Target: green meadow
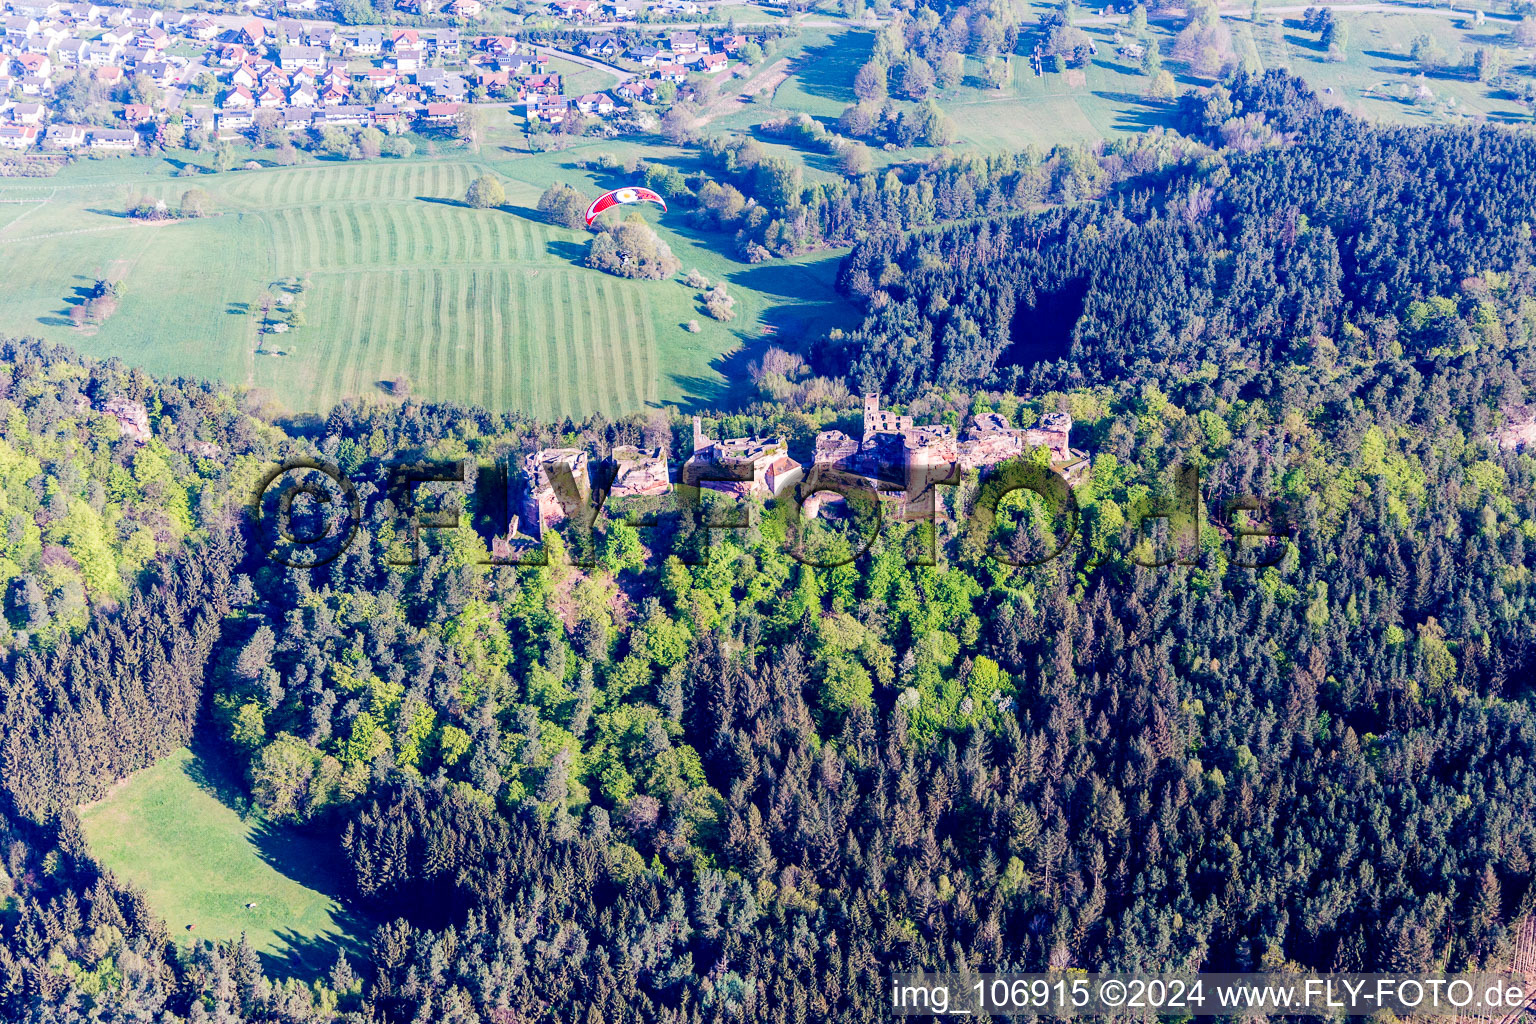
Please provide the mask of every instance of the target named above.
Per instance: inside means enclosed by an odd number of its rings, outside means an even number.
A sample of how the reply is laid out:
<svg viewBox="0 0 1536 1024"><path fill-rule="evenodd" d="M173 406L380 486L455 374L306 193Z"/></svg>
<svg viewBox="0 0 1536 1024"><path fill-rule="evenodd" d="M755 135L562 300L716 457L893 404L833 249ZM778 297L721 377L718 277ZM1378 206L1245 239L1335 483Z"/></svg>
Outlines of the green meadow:
<svg viewBox="0 0 1536 1024"><path fill-rule="evenodd" d="M335 843L239 814L219 797L224 788L216 770L184 748L120 783L107 797L80 812L90 851L121 880L140 888L178 942L236 940L243 934L271 966L295 976L316 976L330 969L340 951L359 954L360 922L336 898L343 885Z"/></svg>
<svg viewBox="0 0 1536 1024"><path fill-rule="evenodd" d="M725 255L730 239L688 229L681 212L665 217L646 211L684 265L726 282L736 301L736 319L720 324L706 317L697 293L678 281L642 282L619 279L584 267L587 234L547 225L534 209L543 187L560 180L594 191L619 184L623 176L589 174L576 162L601 150L655 156L655 147L589 146L530 157L495 145L474 156L326 163L179 177L167 160L81 161L48 180L0 180L0 333L43 336L96 356L116 356L156 373L211 378L250 387L289 412L321 411L346 398L384 396L386 382L406 376L415 396L513 410L548 419L721 401L741 375L734 367L774 335L851 320L853 312L832 290L839 252L752 268ZM146 194L175 206L191 186L211 193L215 214L205 219L144 225L123 216L131 200ZM304 281L304 325L283 334L261 333L261 309L277 282L292 278ZM67 314L99 277L120 281L119 309L98 326L75 327ZM486 170L503 176L510 202L500 210L473 210L460 202L469 181Z"/></svg>

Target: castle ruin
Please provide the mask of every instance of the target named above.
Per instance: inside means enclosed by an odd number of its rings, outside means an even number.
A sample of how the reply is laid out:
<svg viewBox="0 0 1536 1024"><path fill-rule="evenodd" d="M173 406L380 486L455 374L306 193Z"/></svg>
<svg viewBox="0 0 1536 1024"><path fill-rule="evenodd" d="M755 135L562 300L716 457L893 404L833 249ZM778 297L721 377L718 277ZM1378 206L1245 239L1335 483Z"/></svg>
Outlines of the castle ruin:
<svg viewBox="0 0 1536 1024"><path fill-rule="evenodd" d="M682 483L742 498L771 499L799 481L804 473L802 465L789 456L787 443L781 438L749 437L713 441L704 434L700 416L693 419L693 452L683 467Z"/></svg>

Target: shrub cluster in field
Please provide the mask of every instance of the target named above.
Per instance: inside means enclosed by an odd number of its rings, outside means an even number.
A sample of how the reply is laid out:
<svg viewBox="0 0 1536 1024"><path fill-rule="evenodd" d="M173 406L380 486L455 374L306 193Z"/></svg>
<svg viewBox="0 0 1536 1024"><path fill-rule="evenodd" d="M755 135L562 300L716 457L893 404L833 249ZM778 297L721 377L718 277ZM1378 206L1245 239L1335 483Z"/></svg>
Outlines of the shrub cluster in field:
<svg viewBox="0 0 1536 1024"><path fill-rule="evenodd" d="M673 254L669 246L636 214L624 221L606 227L592 239L586 260L587 266L623 277L636 279L659 280L669 277L680 268L681 262Z"/></svg>

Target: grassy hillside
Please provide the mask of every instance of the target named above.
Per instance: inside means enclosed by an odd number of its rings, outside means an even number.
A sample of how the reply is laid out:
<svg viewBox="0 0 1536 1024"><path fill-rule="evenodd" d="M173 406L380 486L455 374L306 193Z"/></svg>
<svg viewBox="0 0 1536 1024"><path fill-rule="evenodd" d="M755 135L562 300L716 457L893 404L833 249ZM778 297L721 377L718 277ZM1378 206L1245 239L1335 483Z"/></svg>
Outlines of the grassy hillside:
<svg viewBox="0 0 1536 1024"><path fill-rule="evenodd" d="M1372 118L1413 123L1476 117L1528 123L1532 115L1518 100L1521 84L1532 74L1531 51L1518 48L1509 36L1515 20L1506 15L1492 16L1480 25L1466 11L1337 11L1336 18L1347 25L1348 44L1338 59L1330 58L1314 33L1302 31L1296 11L1266 12L1255 22L1246 8L1227 7L1223 24L1231 39L1231 54L1266 68L1285 68ZM964 83L933 96L955 120L957 149L998 151L1096 141L1175 124L1175 104L1146 98L1148 82L1137 61L1119 56L1119 42L1134 40L1123 17L1080 12L1075 23L1089 34L1098 51L1085 68L1035 75L1027 56L1012 55L1007 80L997 89L983 86L981 61L969 58ZM854 101L851 81L869 56L874 36L870 29L805 31L775 54L788 72L767 101L713 120L714 128L739 131L787 112L808 112L832 127L845 106ZM1181 21L1159 18L1145 32L1159 46L1181 89L1211 84L1211 79L1194 75L1173 53ZM1501 55L1506 75L1494 83L1477 82L1467 69L1478 47L1490 47ZM1442 65L1425 76L1411 54L1415 38L1430 37L1441 52ZM884 155L884 160L930 156L934 150L918 149ZM1056 6L1041 0L1025 21ZM1414 101L1420 84L1428 86L1433 99Z"/></svg>
<svg viewBox="0 0 1536 1024"><path fill-rule="evenodd" d="M582 267L587 235L549 226L532 210L543 187L556 179L596 187L570 153L511 159L493 148L482 158L328 163L182 178L161 160L86 161L47 181L0 181L0 332L42 335L99 356L116 355L159 374L210 377L263 389L291 411L322 410L345 397L381 394L380 383L404 374L416 396L518 410L549 419L600 412L617 415L661 404L721 400L728 386L727 358L776 332L850 319L851 313L831 289L837 254L826 254L773 269L741 265L721 254L730 239L688 232L680 214L656 221L686 269L697 267L713 279L726 278L737 301L737 319L721 325L705 317L695 292L677 282L628 282ZM154 225L131 222L121 214L131 198L148 193L174 206L194 184L212 194L216 217ZM283 335L259 334L259 310L275 281L306 278L305 326ZM77 328L67 319L70 308L99 276L122 281L119 310L98 327ZM509 208L479 212L459 204L469 180L490 168L507 177ZM696 335L683 330L694 319L702 326Z"/></svg>
<svg viewBox="0 0 1536 1024"><path fill-rule="evenodd" d="M357 924L331 894L340 891L335 845L253 819L243 819L214 794L218 783L206 764L184 749L126 780L105 799L80 812L92 853L119 876L143 890L155 911L164 916L175 939L236 940L244 932L269 965L310 977L330 969L340 948L352 948L348 930Z"/></svg>

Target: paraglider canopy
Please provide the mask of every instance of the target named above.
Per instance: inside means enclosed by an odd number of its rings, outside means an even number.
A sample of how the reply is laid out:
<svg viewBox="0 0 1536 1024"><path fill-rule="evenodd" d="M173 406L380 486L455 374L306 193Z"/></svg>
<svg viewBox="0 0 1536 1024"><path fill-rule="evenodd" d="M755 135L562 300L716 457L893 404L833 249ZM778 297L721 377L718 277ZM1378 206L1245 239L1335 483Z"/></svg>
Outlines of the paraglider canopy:
<svg viewBox="0 0 1536 1024"><path fill-rule="evenodd" d="M604 211L615 206L641 202L650 202L659 205L665 213L667 208L662 197L650 189L639 186L629 186L606 192L593 201L586 210L585 217L586 224L590 226L594 219Z"/></svg>

